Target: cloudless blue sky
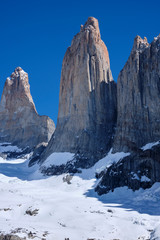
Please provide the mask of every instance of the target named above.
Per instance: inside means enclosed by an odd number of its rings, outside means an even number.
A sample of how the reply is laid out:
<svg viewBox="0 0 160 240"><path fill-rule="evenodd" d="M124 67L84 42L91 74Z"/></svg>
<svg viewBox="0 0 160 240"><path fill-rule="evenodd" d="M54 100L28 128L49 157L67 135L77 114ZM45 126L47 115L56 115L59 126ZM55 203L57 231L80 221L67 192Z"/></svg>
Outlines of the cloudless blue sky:
<svg viewBox="0 0 160 240"><path fill-rule="evenodd" d="M80 24L84 24L88 17L92 16L96 17L99 21L101 36L107 47L109 52L113 77L117 81L118 74L126 62L132 48L134 37L139 34L142 37L146 36L150 43L160 32L160 0L154 0L150 1L138 0L105 1L98 0L86 1L82 0L78 1L52 0L0 0L0 94L2 94L3 87L6 79L14 70L18 66L22 67L29 75L29 80L31 87L31 93L37 109L38 113L42 115L49 115L56 123L58 111L59 88L60 82L61 68L64 54L68 46L70 46L73 36L80 31Z"/></svg>

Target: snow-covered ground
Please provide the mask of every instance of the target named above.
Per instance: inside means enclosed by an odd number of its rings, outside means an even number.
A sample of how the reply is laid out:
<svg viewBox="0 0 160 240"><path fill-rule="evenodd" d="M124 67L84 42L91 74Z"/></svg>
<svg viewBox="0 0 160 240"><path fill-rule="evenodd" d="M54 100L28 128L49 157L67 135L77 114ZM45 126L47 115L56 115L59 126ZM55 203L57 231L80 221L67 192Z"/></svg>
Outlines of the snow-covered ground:
<svg viewBox="0 0 160 240"><path fill-rule="evenodd" d="M69 161L73 159L74 155L73 153L65 152L58 152L60 153L54 152L56 153L52 153L46 160L42 165L42 166L49 167L52 165L58 166L64 164L65 164Z"/></svg>
<svg viewBox="0 0 160 240"><path fill-rule="evenodd" d="M71 179L71 185L63 180L66 175L54 176L46 178L38 171L38 165L28 168L28 157L21 159L13 164L14 160L0 162L0 232L5 233L15 232L18 236L26 236L26 238L35 237L34 239L59 240L65 240L66 237L72 240L85 240L89 239L104 240L111 240L115 239L124 240L148 240L146 239L156 240L160 240L160 183L154 184L151 189L133 192L125 187L116 189L116 190L100 197L95 193L93 189L96 183L94 176L94 172L102 169L104 165L108 166L124 156L122 152L115 155L110 152L107 157L101 160L94 166L90 169L82 171L82 174L78 174ZM61 161L63 161L63 154L61 154ZM64 154L64 162L66 158L66 153Z"/></svg>

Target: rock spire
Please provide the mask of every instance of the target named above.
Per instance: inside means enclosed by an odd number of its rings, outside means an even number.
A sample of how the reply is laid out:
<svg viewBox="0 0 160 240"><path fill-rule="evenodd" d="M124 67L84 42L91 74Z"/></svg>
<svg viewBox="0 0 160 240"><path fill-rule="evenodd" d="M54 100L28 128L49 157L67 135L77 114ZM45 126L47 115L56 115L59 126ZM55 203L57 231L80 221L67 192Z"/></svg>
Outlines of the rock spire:
<svg viewBox="0 0 160 240"><path fill-rule="evenodd" d="M85 159L89 158L91 162L96 160L104 155L108 151L111 146L115 123L116 121L116 84L113 80L112 74L110 68L109 54L107 48L101 39L100 34L98 20L90 16L84 26L81 25L80 31L73 39L71 45L67 50L63 60L61 76L59 103L59 111L56 131L51 140L43 157L43 160L53 152L70 152L79 154Z"/></svg>
<svg viewBox="0 0 160 240"><path fill-rule="evenodd" d="M30 149L34 148L38 144L44 142L48 142L55 129L55 126L53 122L49 117L45 116L39 116L36 110L32 97L30 93L30 86L28 80L28 74L21 69L23 68L17 67L10 77L7 78L3 91L0 104L0 142L8 142L12 144L16 145L22 148L28 147Z"/></svg>
<svg viewBox="0 0 160 240"><path fill-rule="evenodd" d="M134 41L134 45L128 60L119 75L117 85L117 93L118 113L117 128L114 146L114 151L131 151L141 147L147 143L156 141L160 140L160 72L160 35L150 44L148 43L146 38L142 39L141 37L137 36Z"/></svg>

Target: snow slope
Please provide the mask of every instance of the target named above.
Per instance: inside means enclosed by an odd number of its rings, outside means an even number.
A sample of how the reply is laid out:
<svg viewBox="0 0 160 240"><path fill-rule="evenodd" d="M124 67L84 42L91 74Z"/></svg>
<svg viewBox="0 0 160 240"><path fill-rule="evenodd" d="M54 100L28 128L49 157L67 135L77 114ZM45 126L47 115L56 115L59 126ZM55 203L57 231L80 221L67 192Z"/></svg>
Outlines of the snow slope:
<svg viewBox="0 0 160 240"><path fill-rule="evenodd" d="M125 157L129 155L130 155L130 153L126 153L122 152L112 153L112 148L107 155L103 158L98 161L94 166L89 169L82 169L81 168L82 172L81 174L76 174L79 176L84 179L89 179L87 180L94 178L95 178L95 173L99 173L108 167L109 167L114 163L116 163Z"/></svg>
<svg viewBox="0 0 160 240"><path fill-rule="evenodd" d="M61 153L60 151L59 153L55 152L56 153L52 153L46 160L42 165L42 166L49 167L52 165L59 166L63 164L66 164L67 162L72 160L74 156L74 154L73 153L65 152Z"/></svg>
<svg viewBox="0 0 160 240"><path fill-rule="evenodd" d="M18 236L25 236L29 240L31 236L35 239L58 240L63 240L68 237L71 240L86 240L89 238L99 240L111 240L115 239L124 240L142 240L153 239L160 240L160 209L159 205L160 201L160 183L154 184L151 189L133 192L125 187L116 189L115 191L101 197L97 196L93 189L96 183L94 176L95 171L99 171L104 165L108 165L122 157L123 154L114 155L114 158L110 153L108 158L101 160L91 169L83 170L81 174L73 177L70 185L63 181L64 175L54 176L47 178L41 175L36 165L28 169L28 157L22 162L17 163L10 162L0 163L0 232L5 233L15 232ZM63 159L63 154L60 158Z"/></svg>
<svg viewBox="0 0 160 240"><path fill-rule="evenodd" d="M36 239L41 238L47 232L46 240L60 240L69 237L70 239L77 240L91 238L108 240L111 239L132 240L139 239L148 239L150 235L150 231L157 227L157 222L160 221L160 217L155 215L141 214L134 209L123 207L123 200L122 196L119 204L112 203L112 192L106 198L106 203L105 204L96 198L86 197L86 192L94 186L94 180L84 180L79 177L73 177L71 185L63 182L62 176L52 177L46 179L34 181L23 181L17 178L11 178L0 174L0 193L1 197L0 210L0 231L7 233L18 228L21 228L18 235L23 236L30 232L35 233ZM124 197L131 194L134 200L135 202L138 194L134 199L134 195L128 189L123 189ZM33 216L26 214L27 209L32 211L36 209L38 210L37 215ZM141 192L141 199L137 200L137 204L144 200L145 196L143 196L144 192ZM153 200L149 200L158 206L159 202L155 199ZM119 192L114 193L114 198L119 198Z"/></svg>

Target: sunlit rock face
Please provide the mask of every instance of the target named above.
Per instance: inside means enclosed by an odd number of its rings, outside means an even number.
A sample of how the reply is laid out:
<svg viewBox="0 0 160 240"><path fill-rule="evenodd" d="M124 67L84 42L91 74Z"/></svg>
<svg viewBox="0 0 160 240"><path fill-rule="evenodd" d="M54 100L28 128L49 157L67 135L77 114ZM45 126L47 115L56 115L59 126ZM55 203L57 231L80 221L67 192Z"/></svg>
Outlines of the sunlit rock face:
<svg viewBox="0 0 160 240"><path fill-rule="evenodd" d="M0 106L0 142L8 142L18 146L22 148L27 148L32 149L38 144L44 142L48 143L49 140L55 129L55 126L53 122L49 117L45 116L39 116L36 110L32 97L30 93L30 86L28 80L28 74L21 69L23 68L17 67L10 77L6 80L1 99Z"/></svg>
<svg viewBox="0 0 160 240"><path fill-rule="evenodd" d="M117 85L117 102L118 106L117 115L118 113L117 127L114 145L114 151L134 151L149 142L160 140L160 35L150 44L148 43L146 38L142 39L142 38L138 36L135 38L133 48L127 62L122 70L119 75Z"/></svg>
<svg viewBox="0 0 160 240"><path fill-rule="evenodd" d="M80 32L73 38L71 46L67 50L63 60L60 88L58 121L56 130L48 146L47 150L43 156L43 160L53 152L70 152L79 154L83 157L95 161L106 153L111 146L115 123L116 121L116 85L113 79L111 71L108 51L103 41L101 40L98 21L90 16L84 26L81 25Z"/></svg>

